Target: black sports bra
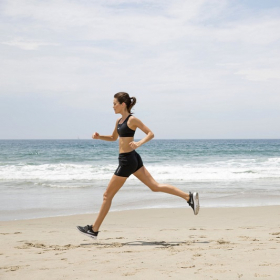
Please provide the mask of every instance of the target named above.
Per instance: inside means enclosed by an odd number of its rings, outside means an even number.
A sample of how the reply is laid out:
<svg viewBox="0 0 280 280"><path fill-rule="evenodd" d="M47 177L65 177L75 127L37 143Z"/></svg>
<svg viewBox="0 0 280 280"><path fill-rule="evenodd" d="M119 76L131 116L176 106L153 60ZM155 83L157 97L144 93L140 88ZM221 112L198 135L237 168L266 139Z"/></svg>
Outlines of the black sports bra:
<svg viewBox="0 0 280 280"><path fill-rule="evenodd" d="M130 129L127 124L127 122L129 118L132 115L130 115L124 120L125 121L121 124L118 123L118 127L117 130L120 137L133 137L135 133L135 130Z"/></svg>

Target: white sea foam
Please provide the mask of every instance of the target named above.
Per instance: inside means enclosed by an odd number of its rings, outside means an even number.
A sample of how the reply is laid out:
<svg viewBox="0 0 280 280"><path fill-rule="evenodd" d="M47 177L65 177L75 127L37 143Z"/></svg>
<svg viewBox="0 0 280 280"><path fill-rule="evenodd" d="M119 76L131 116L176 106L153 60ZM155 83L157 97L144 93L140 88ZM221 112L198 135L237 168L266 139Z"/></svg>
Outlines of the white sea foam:
<svg viewBox="0 0 280 280"><path fill-rule="evenodd" d="M196 182L225 180L229 181L253 179L274 178L280 178L280 158L270 158L263 161L257 161L253 159L233 160L188 164L175 164L169 165L160 163L156 165L152 164L145 165L155 179L159 180L171 180ZM22 180L63 181L104 180L109 180L117 167L115 164L103 165L79 164L71 164L61 163L58 164L24 165L11 165L1 166L0 171L0 180Z"/></svg>

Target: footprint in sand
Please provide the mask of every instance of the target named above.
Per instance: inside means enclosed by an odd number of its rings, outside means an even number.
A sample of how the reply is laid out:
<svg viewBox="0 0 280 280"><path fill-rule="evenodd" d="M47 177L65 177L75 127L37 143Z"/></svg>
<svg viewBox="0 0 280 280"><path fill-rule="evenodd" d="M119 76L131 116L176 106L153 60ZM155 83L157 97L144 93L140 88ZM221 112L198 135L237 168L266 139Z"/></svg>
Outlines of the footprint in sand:
<svg viewBox="0 0 280 280"><path fill-rule="evenodd" d="M124 276L131 276L135 275L136 272L130 272L122 274Z"/></svg>
<svg viewBox="0 0 280 280"><path fill-rule="evenodd" d="M199 257L203 255L197 253L197 254L192 255L195 257Z"/></svg>
<svg viewBox="0 0 280 280"><path fill-rule="evenodd" d="M9 267L1 267L1 269L5 269L7 271L15 271L19 269L21 267L17 266L11 266Z"/></svg>
<svg viewBox="0 0 280 280"><path fill-rule="evenodd" d="M193 265L189 266L183 266L180 268L194 268L195 266L196 265Z"/></svg>
<svg viewBox="0 0 280 280"><path fill-rule="evenodd" d="M0 267L0 269L4 269L7 271L5 272L12 271L16 271L20 269L22 267L23 267L25 266L3 266L5 267ZM29 265L25 265L26 268L27 267L31 265Z"/></svg>
<svg viewBox="0 0 280 280"><path fill-rule="evenodd" d="M217 243L220 244L228 244L231 242L227 241L226 241L222 239L221 240L217 240Z"/></svg>
<svg viewBox="0 0 280 280"><path fill-rule="evenodd" d="M56 245L52 245L48 246L44 244L27 242L24 245L15 247L15 248L20 249L24 249L37 248L49 250L58 250L60 251L72 249L80 247L81 246L75 246L71 244L63 245L64 246Z"/></svg>
<svg viewBox="0 0 280 280"><path fill-rule="evenodd" d="M22 232L16 232L12 233L0 233L2 235L16 234L22 234Z"/></svg>
<svg viewBox="0 0 280 280"><path fill-rule="evenodd" d="M247 236L238 236L238 237L243 239L248 240L251 238Z"/></svg>
<svg viewBox="0 0 280 280"><path fill-rule="evenodd" d="M124 245L121 243L116 242L114 243L113 243L109 245L105 245L104 248L114 248L121 247Z"/></svg>
<svg viewBox="0 0 280 280"><path fill-rule="evenodd" d="M15 247L15 248L19 249L23 249L38 248L44 248L45 250L46 246L47 245L36 243L34 243L26 242L24 245Z"/></svg>
<svg viewBox="0 0 280 280"><path fill-rule="evenodd" d="M265 274L261 274L255 273L254 276L257 277L269 277L270 275Z"/></svg>

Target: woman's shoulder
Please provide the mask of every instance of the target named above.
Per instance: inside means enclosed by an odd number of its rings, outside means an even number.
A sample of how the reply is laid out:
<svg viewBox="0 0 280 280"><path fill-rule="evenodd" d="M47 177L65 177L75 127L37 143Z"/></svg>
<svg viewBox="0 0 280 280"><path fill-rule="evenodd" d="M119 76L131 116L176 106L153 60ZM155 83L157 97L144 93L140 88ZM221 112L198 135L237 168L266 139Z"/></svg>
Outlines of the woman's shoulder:
<svg viewBox="0 0 280 280"><path fill-rule="evenodd" d="M135 117L136 116L131 115L131 117L129 119L129 123L133 125L137 125L141 123L141 120L140 119Z"/></svg>
<svg viewBox="0 0 280 280"><path fill-rule="evenodd" d="M129 120L135 121L140 120L134 116L135 115L130 115Z"/></svg>

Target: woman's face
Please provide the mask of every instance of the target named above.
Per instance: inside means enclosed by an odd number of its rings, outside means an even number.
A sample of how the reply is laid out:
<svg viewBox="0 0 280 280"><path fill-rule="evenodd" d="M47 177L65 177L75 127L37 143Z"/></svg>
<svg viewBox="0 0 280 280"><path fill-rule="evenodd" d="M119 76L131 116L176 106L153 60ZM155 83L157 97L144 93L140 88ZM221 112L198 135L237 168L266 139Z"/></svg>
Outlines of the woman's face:
<svg viewBox="0 0 280 280"><path fill-rule="evenodd" d="M122 106L116 98L114 98L113 103L113 108L116 114L121 112L122 108Z"/></svg>

